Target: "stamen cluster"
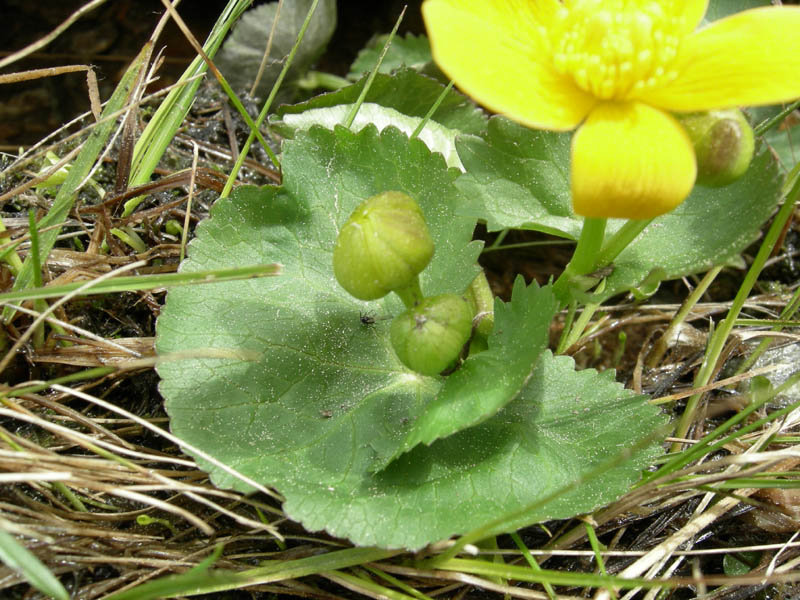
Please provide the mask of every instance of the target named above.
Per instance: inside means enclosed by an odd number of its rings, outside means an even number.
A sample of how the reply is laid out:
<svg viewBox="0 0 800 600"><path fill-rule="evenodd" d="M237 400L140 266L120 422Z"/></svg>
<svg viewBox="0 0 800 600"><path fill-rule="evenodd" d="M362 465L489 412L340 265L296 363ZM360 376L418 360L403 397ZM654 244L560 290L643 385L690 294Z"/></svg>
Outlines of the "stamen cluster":
<svg viewBox="0 0 800 600"><path fill-rule="evenodd" d="M669 68L678 52L681 18L666 15L660 2L631 2L627 0L584 0L559 11L551 36L554 64L559 73L570 75L580 88L603 100L624 100L634 98L642 89L655 87L675 78L677 74Z"/></svg>

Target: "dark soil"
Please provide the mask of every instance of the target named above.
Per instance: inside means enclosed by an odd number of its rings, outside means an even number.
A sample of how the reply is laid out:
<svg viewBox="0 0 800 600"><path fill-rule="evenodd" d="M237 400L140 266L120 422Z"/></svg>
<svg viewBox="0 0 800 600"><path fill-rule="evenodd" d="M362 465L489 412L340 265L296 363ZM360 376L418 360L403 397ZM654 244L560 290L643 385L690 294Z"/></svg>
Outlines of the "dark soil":
<svg viewBox="0 0 800 600"><path fill-rule="evenodd" d="M160 0L113 0L90 12L42 50L2 70L0 74L75 64L91 64L97 72L101 98L108 98L127 66L148 38L164 10ZM32 144L89 108L85 75L80 72L0 86L0 150L15 152L18 146ZM420 10L421 0L388 0L384 2L359 3L346 1L338 2L338 23L336 32L318 68L344 76L358 52L373 35L390 31L405 4L409 4L400 32L421 32L423 28ZM0 0L0 15L8 16L0 30L0 58L25 47L48 33L84 4L83 0L32 2L25 0ZM194 56L194 50L171 21L160 38L166 57L157 86L166 86L176 81ZM200 2L188 0L179 6L179 12L199 41L203 42L228 0L207 0Z"/></svg>

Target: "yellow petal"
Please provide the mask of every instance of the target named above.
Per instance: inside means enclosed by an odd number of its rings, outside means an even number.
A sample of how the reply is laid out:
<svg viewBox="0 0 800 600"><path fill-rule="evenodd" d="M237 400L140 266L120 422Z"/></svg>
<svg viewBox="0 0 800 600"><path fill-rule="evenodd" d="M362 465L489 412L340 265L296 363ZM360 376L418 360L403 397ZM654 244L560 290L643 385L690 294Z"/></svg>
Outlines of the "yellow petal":
<svg viewBox="0 0 800 600"><path fill-rule="evenodd" d="M687 34L695 30L701 22L707 10L708 4L708 0L673 0L673 2L668 4L666 9L670 14L684 18L681 33Z"/></svg>
<svg viewBox="0 0 800 600"><path fill-rule="evenodd" d="M800 97L800 7L769 7L745 11L717 21L685 38L682 43L677 60L671 67L678 73L675 80L658 88L643 92L639 99L652 105L675 111L701 111L747 105L759 105L785 102Z"/></svg>
<svg viewBox="0 0 800 600"><path fill-rule="evenodd" d="M425 0L422 10L431 43L433 55L438 65L468 95L491 110L505 115L528 126L556 130L569 130L578 125L596 102L594 98L577 87L570 78L557 73L552 66L546 24L552 20L561 3L556 0L529 1L525 0L482 0L478 1L448 0Z"/></svg>
<svg viewBox="0 0 800 600"><path fill-rule="evenodd" d="M690 193L696 177L696 163L692 143L682 126L669 114L640 103L608 103L597 105L576 133L572 142L572 184L573 208L576 213L587 217L641 219L651 218L670 211L681 203Z"/></svg>

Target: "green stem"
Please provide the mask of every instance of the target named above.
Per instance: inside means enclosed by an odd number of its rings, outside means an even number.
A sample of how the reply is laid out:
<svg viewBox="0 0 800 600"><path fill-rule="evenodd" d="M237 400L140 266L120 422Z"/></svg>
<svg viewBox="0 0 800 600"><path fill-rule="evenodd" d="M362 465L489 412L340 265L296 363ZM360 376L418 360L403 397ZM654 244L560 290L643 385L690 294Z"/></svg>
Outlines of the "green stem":
<svg viewBox="0 0 800 600"><path fill-rule="evenodd" d="M529 566L536 573L541 573L542 569L520 537L516 532L511 532L510 535L512 539L522 553ZM547 582L543 582L542 585L551 600L556 600L557 596L553 586Z"/></svg>
<svg viewBox="0 0 800 600"><path fill-rule="evenodd" d="M307 74L296 82L297 86L301 89L312 91L316 89L320 89L337 90L350 85L353 83L346 79L330 73L317 71L307 71Z"/></svg>
<svg viewBox="0 0 800 600"><path fill-rule="evenodd" d="M359 95L342 124L346 128L350 128L362 104L363 104L375 78L380 70L381 65L396 34L404 16L406 10L405 6L401 11L399 16L392 30L389 34L376 64L368 76L366 81Z"/></svg>
<svg viewBox="0 0 800 600"><path fill-rule="evenodd" d="M586 305L583 311L571 327L567 336L562 338L559 343L557 354L563 354L580 340L583 334L586 330L592 318L600 307L600 304L595 303L591 303Z"/></svg>
<svg viewBox="0 0 800 600"><path fill-rule="evenodd" d="M57 481L53 483L53 488L61 493L72 505L77 512L88 512L86 507L78 496L71 491L64 483Z"/></svg>
<svg viewBox="0 0 800 600"><path fill-rule="evenodd" d="M629 220L604 244L597 260L597 267L603 267L611 264L622 251L651 223L653 219L647 219L643 220Z"/></svg>
<svg viewBox="0 0 800 600"><path fill-rule="evenodd" d="M576 287L580 288L584 291L588 289L586 281L581 281L581 276L591 273L596 269L597 260L604 238L606 223L606 218L592 218L586 217L584 221L583 227L572 259L554 285L553 291L562 305L566 306L572 298L571 290Z"/></svg>
<svg viewBox="0 0 800 600"><path fill-rule="evenodd" d="M566 270L575 274L580 275L591 273L595 268L598 250L602 247L606 224L606 219L590 218L585 218L579 241L572 259Z"/></svg>
<svg viewBox="0 0 800 600"><path fill-rule="evenodd" d="M556 350L555 354L559 355L564 353L567 347L567 342L570 337L577 309L577 301L573 300L567 305L567 312L565 316L563 328Z"/></svg>
<svg viewBox="0 0 800 600"><path fill-rule="evenodd" d="M771 129L780 124L783 120L800 106L800 99L787 106L778 114L771 118L759 124L754 130L755 135L762 136Z"/></svg>
<svg viewBox="0 0 800 600"><path fill-rule="evenodd" d="M411 309L424 299L419 281L419 277L415 276L412 281L408 286L394 290L395 293L400 297L407 309Z"/></svg>
<svg viewBox="0 0 800 600"><path fill-rule="evenodd" d="M442 91L416 128L412 133L409 139L416 139L430 120L454 85L454 81L452 79Z"/></svg>
<svg viewBox="0 0 800 600"><path fill-rule="evenodd" d="M31 244L31 256L33 267L33 283L35 287L42 287L42 275L40 257L38 230L34 210L30 208L29 213L29 232ZM33 345L36 350L42 350L45 340L45 324L43 321L35 330L33 338ZM35 300L33 308L41 313L47 310L47 303L43 300Z"/></svg>
<svg viewBox="0 0 800 600"><path fill-rule="evenodd" d="M489 250L494 250L499 248L503 241L510 231L509 229L503 229L498 235L494 242L486 249L484 249L484 253Z"/></svg>

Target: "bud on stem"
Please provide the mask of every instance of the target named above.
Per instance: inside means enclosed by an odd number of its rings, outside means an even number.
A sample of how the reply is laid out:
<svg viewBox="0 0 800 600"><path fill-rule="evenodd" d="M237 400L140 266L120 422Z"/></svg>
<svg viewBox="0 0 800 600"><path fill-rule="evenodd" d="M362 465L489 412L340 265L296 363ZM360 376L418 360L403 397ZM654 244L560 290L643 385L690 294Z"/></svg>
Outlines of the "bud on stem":
<svg viewBox="0 0 800 600"><path fill-rule="evenodd" d="M333 252L333 265L335 277L341 286L357 299L372 300L380 298L392 291L396 291L408 307L422 297L417 276L428 264L434 252L434 245L421 210L414 200L402 192L387 191L367 199L356 208L339 232Z"/></svg>
<svg viewBox="0 0 800 600"><path fill-rule="evenodd" d="M410 369L425 375L433 376L454 365L471 335L474 306L468 297L451 294L444 294L424 299L417 305L394 319L390 331L391 343L399 359Z"/></svg>
<svg viewBox="0 0 800 600"><path fill-rule="evenodd" d="M754 137L753 130L741 111L736 108L679 116L679 119L687 131L694 145L698 165L697 184L715 187L728 185L741 176L748 168L754 152Z"/></svg>

